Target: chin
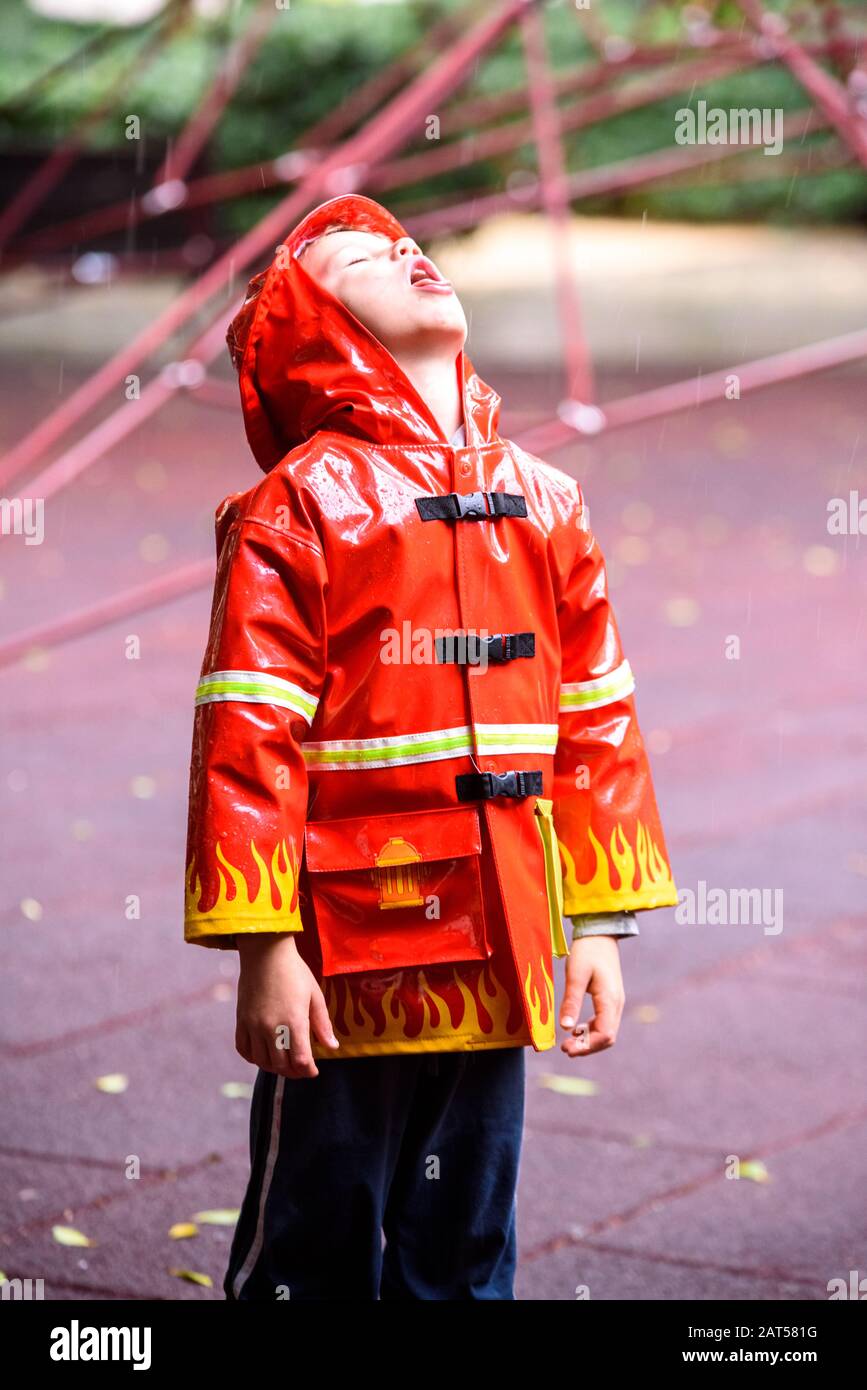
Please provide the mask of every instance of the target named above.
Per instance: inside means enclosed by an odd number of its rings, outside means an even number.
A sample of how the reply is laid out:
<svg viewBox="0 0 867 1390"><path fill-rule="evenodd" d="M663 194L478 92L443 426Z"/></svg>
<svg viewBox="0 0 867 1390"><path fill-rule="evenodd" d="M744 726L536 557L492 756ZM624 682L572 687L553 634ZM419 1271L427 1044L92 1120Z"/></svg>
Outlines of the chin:
<svg viewBox="0 0 867 1390"><path fill-rule="evenodd" d="M453 347L455 355L463 347L467 336L467 326L463 317L439 313L416 316L413 323L405 322L400 326L400 330L380 339L394 355L407 350L415 352L424 351L439 354L449 347Z"/></svg>
<svg viewBox="0 0 867 1390"><path fill-rule="evenodd" d="M467 335L467 323L461 305L441 302L425 306L425 310L418 318L419 330L459 338L463 341Z"/></svg>

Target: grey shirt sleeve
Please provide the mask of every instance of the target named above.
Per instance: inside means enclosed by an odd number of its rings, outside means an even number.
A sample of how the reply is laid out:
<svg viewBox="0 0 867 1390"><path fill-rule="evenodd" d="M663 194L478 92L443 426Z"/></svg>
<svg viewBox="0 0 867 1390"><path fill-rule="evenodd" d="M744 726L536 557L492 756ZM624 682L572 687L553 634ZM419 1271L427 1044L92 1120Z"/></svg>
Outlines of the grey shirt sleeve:
<svg viewBox="0 0 867 1390"><path fill-rule="evenodd" d="M610 935L620 937L638 936L640 934L634 912L622 911L621 912L586 914L571 916L566 919L573 925L573 940L583 936L600 935Z"/></svg>

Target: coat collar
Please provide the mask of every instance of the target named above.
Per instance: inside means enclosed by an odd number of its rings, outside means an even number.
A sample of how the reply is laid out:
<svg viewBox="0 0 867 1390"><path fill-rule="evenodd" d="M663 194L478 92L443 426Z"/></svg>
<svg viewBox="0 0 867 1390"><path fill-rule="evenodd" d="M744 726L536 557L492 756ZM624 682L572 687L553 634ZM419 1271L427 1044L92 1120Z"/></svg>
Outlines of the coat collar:
<svg viewBox="0 0 867 1390"><path fill-rule="evenodd" d="M390 352L340 301L323 288L296 259L304 244L334 220L346 221L363 230L384 232L394 240L406 234L400 223L381 205L358 194L333 198L310 212L280 245L269 269L252 277L243 306L228 328L227 341L238 374L247 437L260 467L267 472L294 448L323 428L385 445L449 444L434 416ZM500 395L478 377L465 350L454 361L462 397L466 446L477 446L497 440Z"/></svg>

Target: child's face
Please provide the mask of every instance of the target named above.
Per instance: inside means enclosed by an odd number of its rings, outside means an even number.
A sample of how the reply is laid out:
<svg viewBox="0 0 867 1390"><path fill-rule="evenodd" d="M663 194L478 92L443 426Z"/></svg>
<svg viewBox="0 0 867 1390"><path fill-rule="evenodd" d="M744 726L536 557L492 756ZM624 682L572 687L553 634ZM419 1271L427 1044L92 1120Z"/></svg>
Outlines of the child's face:
<svg viewBox="0 0 867 1390"><path fill-rule="evenodd" d="M393 242L385 235L358 230L338 230L322 236L303 252L303 268L345 305L396 358L403 353L442 352L444 344L456 353L462 348L468 331L465 315L456 293L408 236Z"/></svg>

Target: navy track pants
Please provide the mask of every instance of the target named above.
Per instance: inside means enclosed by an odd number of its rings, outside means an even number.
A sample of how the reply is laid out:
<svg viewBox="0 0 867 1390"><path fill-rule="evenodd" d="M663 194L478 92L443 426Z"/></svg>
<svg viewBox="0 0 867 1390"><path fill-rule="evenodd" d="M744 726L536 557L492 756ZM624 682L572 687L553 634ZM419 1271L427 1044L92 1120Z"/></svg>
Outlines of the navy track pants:
<svg viewBox="0 0 867 1390"><path fill-rule="evenodd" d="M412 1299L513 1299L516 1258L516 1196L524 1115L525 1073L524 1046L488 1050L318 1059L319 1077L293 1079L258 1070L250 1114L251 1173L222 1286L229 1301Z"/></svg>

